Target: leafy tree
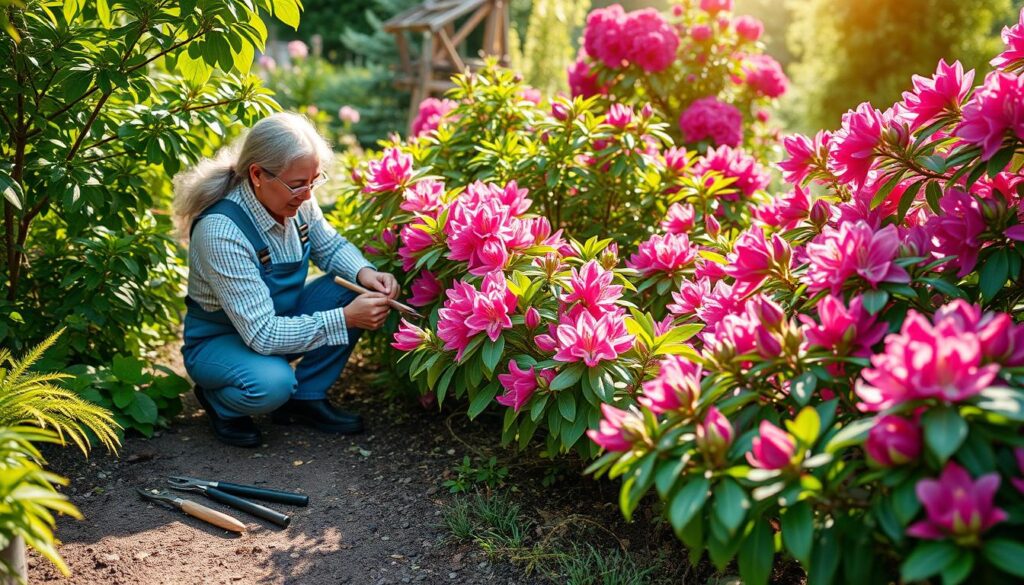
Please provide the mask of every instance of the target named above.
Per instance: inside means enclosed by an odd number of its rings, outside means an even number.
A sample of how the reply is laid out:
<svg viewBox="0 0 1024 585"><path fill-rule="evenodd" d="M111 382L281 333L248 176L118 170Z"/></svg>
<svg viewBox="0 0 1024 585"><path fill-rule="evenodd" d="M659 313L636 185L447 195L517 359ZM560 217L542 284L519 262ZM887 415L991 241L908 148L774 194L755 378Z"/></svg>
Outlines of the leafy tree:
<svg viewBox="0 0 1024 585"><path fill-rule="evenodd" d="M788 32L791 49L801 60L790 69L796 87L794 108L797 125L806 130L838 126L842 113L864 101L882 105L894 103L910 87L912 74L932 71L939 58L957 59L982 74L987 70L987 59L1000 51L999 28L1015 19L1010 0L976 0L968 3L958 0L864 0L841 2L830 0L787 0L795 19Z"/></svg>
<svg viewBox="0 0 1024 585"><path fill-rule="evenodd" d="M547 95L553 95L559 91L567 92L568 88L566 72L575 61L576 51L573 43L590 7L589 0L577 2L570 0L535 0L530 15L523 51L522 72L526 83L541 90Z"/></svg>
<svg viewBox="0 0 1024 585"><path fill-rule="evenodd" d="M0 187L3 197L2 237L6 254L0 265L0 343L15 350L41 340L65 323L69 332L59 340L57 354L88 363L108 363L113 354L135 354L148 342L170 334L180 312L184 268L166 208L171 191L169 178L184 166L210 153L240 127L278 108L256 77L248 74L256 50L263 48L267 33L263 19L272 15L292 28L298 25L301 4L296 0L67 0L61 3L27 0L2 9L12 30L0 34Z"/></svg>

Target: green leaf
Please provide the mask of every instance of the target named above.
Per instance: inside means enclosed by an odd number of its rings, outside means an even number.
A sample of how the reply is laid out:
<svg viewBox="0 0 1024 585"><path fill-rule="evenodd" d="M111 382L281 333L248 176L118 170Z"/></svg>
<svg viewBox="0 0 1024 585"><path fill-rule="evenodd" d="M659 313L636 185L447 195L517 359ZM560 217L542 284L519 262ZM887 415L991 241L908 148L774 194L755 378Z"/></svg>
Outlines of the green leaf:
<svg viewBox="0 0 1024 585"><path fill-rule="evenodd" d="M820 422L820 416L815 408L809 406L803 408L794 420L786 420L785 425L791 434L796 438L804 445L808 447L814 444L821 430Z"/></svg>
<svg viewBox="0 0 1024 585"><path fill-rule="evenodd" d="M801 502L786 510L781 519L782 539L785 546L796 559L806 566L810 566L810 560L814 533L813 514L810 505L806 502Z"/></svg>
<svg viewBox="0 0 1024 585"><path fill-rule="evenodd" d="M817 585L828 585L832 582L842 554L839 549L837 537L833 529L822 530L820 537L815 540L815 544L811 556L807 582Z"/></svg>
<svg viewBox="0 0 1024 585"><path fill-rule="evenodd" d="M473 419L486 409L486 408L494 399L497 393L499 385L497 381L494 381L478 391L471 401L468 411L469 418Z"/></svg>
<svg viewBox="0 0 1024 585"><path fill-rule="evenodd" d="M938 182L932 181L927 184L926 189L926 199L932 211L937 214L941 213L941 209L939 202L942 196L942 189Z"/></svg>
<svg viewBox="0 0 1024 585"><path fill-rule="evenodd" d="M736 531L742 523L750 506L750 502L744 489L734 480L726 477L714 490L715 507L714 511L716 516L728 533L730 537L734 536Z"/></svg>
<svg viewBox="0 0 1024 585"><path fill-rule="evenodd" d="M682 530L701 509L708 496L709 480L703 477L698 477L688 483L674 495L669 506L669 521L677 532Z"/></svg>
<svg viewBox="0 0 1024 585"><path fill-rule="evenodd" d="M889 298L889 292L882 290L871 290L863 293L862 298L863 307L872 315L878 314L885 306Z"/></svg>
<svg viewBox="0 0 1024 585"><path fill-rule="evenodd" d="M961 550L956 560L948 565L941 573L942 581L943 585L958 585L963 582L970 575L974 565L974 553L970 551Z"/></svg>
<svg viewBox="0 0 1024 585"><path fill-rule="evenodd" d="M958 550L950 541L922 541L901 565L901 575L903 580L908 582L923 580L938 574L956 559Z"/></svg>
<svg viewBox="0 0 1024 585"><path fill-rule="evenodd" d="M1009 268L1009 262L1006 249L998 249L989 256L986 261L982 262L981 268L979 272L979 286L983 299L990 301L1003 287L1007 279Z"/></svg>
<svg viewBox="0 0 1024 585"><path fill-rule="evenodd" d="M829 453L834 453L846 447L862 444L865 441L870 430L876 422L874 418L867 418L854 421L841 428L828 442L824 450Z"/></svg>
<svg viewBox="0 0 1024 585"><path fill-rule="evenodd" d="M816 387L817 379L813 372L805 372L792 380L790 384L790 393L800 406L806 406L810 400Z"/></svg>
<svg viewBox="0 0 1024 585"><path fill-rule="evenodd" d="M158 409L156 403L147 395L143 393L137 393L135 399L124 412L139 423L148 424L156 423L158 416Z"/></svg>
<svg viewBox="0 0 1024 585"><path fill-rule="evenodd" d="M551 390L558 391L563 390L572 386L578 382L586 367L579 363L575 363L566 367L552 380L549 386Z"/></svg>
<svg viewBox="0 0 1024 585"><path fill-rule="evenodd" d="M283 23L297 30L298 28L300 17L299 7L295 0L273 0L274 16Z"/></svg>
<svg viewBox="0 0 1024 585"><path fill-rule="evenodd" d="M987 173L990 178L994 178L1008 166L1014 155L1016 144L1012 143L1002 148L988 161L987 168Z"/></svg>
<svg viewBox="0 0 1024 585"><path fill-rule="evenodd" d="M118 380L131 385L136 385L140 384L144 381L143 364L141 360L131 357L126 357L119 354L114 356L111 368L111 371Z"/></svg>
<svg viewBox="0 0 1024 585"><path fill-rule="evenodd" d="M897 221L902 222L914 201L924 182L925 181L917 181L907 188L899 200Z"/></svg>
<svg viewBox="0 0 1024 585"><path fill-rule="evenodd" d="M557 401L559 412L566 421L573 422L576 416L576 397L572 392L567 389L559 392Z"/></svg>
<svg viewBox="0 0 1024 585"><path fill-rule="evenodd" d="M922 424L924 428L925 442L929 449L938 459L943 466L951 455L957 451L967 437L968 425L953 407L945 406L928 410L922 417Z"/></svg>
<svg viewBox="0 0 1024 585"><path fill-rule="evenodd" d="M1008 573L1017 577L1024 578L1024 544L1007 539L997 538L985 543L982 552L984 556L991 564Z"/></svg>
<svg viewBox="0 0 1024 585"><path fill-rule="evenodd" d="M482 355L484 367L488 374L492 374L497 366L503 355L505 344L504 336L499 336L497 340L492 342L488 339L483 345Z"/></svg>
<svg viewBox="0 0 1024 585"><path fill-rule="evenodd" d="M110 28L112 24L110 9L107 0L96 0L96 7L98 16L104 28Z"/></svg>
<svg viewBox="0 0 1024 585"><path fill-rule="evenodd" d="M740 575L746 585L762 585L767 583L774 560L774 547L772 533L766 520L755 523L753 530L740 546L738 564Z"/></svg>
<svg viewBox="0 0 1024 585"><path fill-rule="evenodd" d="M1013 388L1001 386L995 386L984 389L969 401L984 410L1004 416L1015 422L1024 422L1024 392Z"/></svg>

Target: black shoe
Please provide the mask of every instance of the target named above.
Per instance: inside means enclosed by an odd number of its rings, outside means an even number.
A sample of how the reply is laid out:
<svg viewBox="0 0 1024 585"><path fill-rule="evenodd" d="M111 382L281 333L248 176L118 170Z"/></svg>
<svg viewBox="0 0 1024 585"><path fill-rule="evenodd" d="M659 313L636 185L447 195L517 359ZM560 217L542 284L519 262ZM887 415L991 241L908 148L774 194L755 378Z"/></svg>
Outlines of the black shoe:
<svg viewBox="0 0 1024 585"><path fill-rule="evenodd" d="M196 385L193 389L194 394L210 420L216 437L223 443L234 446L251 448L259 446L262 442L261 434L258 428L249 416L234 418L223 418L216 413L204 395L204 390Z"/></svg>
<svg viewBox="0 0 1024 585"><path fill-rule="evenodd" d="M283 424L298 423L323 432L339 434L354 434L362 432L364 428L362 419L360 415L335 409L326 399L312 400L301 400L291 399L271 415L273 422Z"/></svg>

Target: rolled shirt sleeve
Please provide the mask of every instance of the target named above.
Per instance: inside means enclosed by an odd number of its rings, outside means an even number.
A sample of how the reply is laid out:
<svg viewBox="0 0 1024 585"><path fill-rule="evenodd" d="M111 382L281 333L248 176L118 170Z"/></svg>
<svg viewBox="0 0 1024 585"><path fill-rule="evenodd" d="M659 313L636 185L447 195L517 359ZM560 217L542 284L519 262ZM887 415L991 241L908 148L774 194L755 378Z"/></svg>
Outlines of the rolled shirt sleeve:
<svg viewBox="0 0 1024 585"><path fill-rule="evenodd" d="M349 343L343 308L297 316L277 316L270 293L263 280L256 262L255 252L238 227L228 217L211 215L198 222L192 235L190 250L190 269L207 283L219 307L209 307L209 299L195 299L207 310L223 309L245 343L256 352L265 355L282 355L306 352L325 345L341 345ZM369 265L355 249L356 258L341 245L336 244L330 251L330 259L345 275ZM332 229L333 234L342 244L355 248ZM310 235L312 243L314 224L310 224ZM320 219L325 223L321 212Z"/></svg>

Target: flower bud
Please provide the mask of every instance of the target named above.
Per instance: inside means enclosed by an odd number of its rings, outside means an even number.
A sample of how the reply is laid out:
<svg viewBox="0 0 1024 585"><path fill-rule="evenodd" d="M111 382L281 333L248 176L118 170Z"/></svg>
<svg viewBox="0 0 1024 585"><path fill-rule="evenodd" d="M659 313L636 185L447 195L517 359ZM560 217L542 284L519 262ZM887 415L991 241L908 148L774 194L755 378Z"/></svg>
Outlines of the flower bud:
<svg viewBox="0 0 1024 585"><path fill-rule="evenodd" d="M652 117L654 112L653 108L650 103L644 105L641 111L641 117L646 120Z"/></svg>
<svg viewBox="0 0 1024 585"><path fill-rule="evenodd" d="M707 214L705 217L705 230L708 236L712 238L717 238L720 232L721 226L717 219L711 214Z"/></svg>
<svg viewBox="0 0 1024 585"><path fill-rule="evenodd" d="M883 467L891 467L908 463L917 459L921 451L921 432L916 423L901 417L892 415L880 417L871 428L865 444L865 449L872 460Z"/></svg>
<svg viewBox="0 0 1024 585"><path fill-rule="evenodd" d="M831 220L831 205L826 201L822 199L818 199L814 203L810 211L810 221L819 231Z"/></svg>
<svg viewBox="0 0 1024 585"><path fill-rule="evenodd" d="M759 436L753 439L752 450L745 455L748 461L753 467L772 470L783 469L789 466L796 453L796 445L792 437L783 430L766 420L762 420L759 429Z"/></svg>
<svg viewBox="0 0 1024 585"><path fill-rule="evenodd" d="M613 242L606 247L599 255L599 264L606 270L613 270L618 264L618 247L617 243Z"/></svg>
<svg viewBox="0 0 1024 585"><path fill-rule="evenodd" d="M734 431L730 421L713 406L708 411L703 421L697 426L696 435L696 440L698 447L708 462L714 466L719 467L725 464L727 453L732 444L734 437Z"/></svg>
<svg viewBox="0 0 1024 585"><path fill-rule="evenodd" d="M554 101L551 105L551 112L554 118L560 121L565 121L570 118L571 109L568 105L560 101Z"/></svg>
<svg viewBox="0 0 1024 585"><path fill-rule="evenodd" d="M530 306L527 310L524 316L525 324L529 329L534 329L539 326L541 319L540 315L536 308Z"/></svg>

